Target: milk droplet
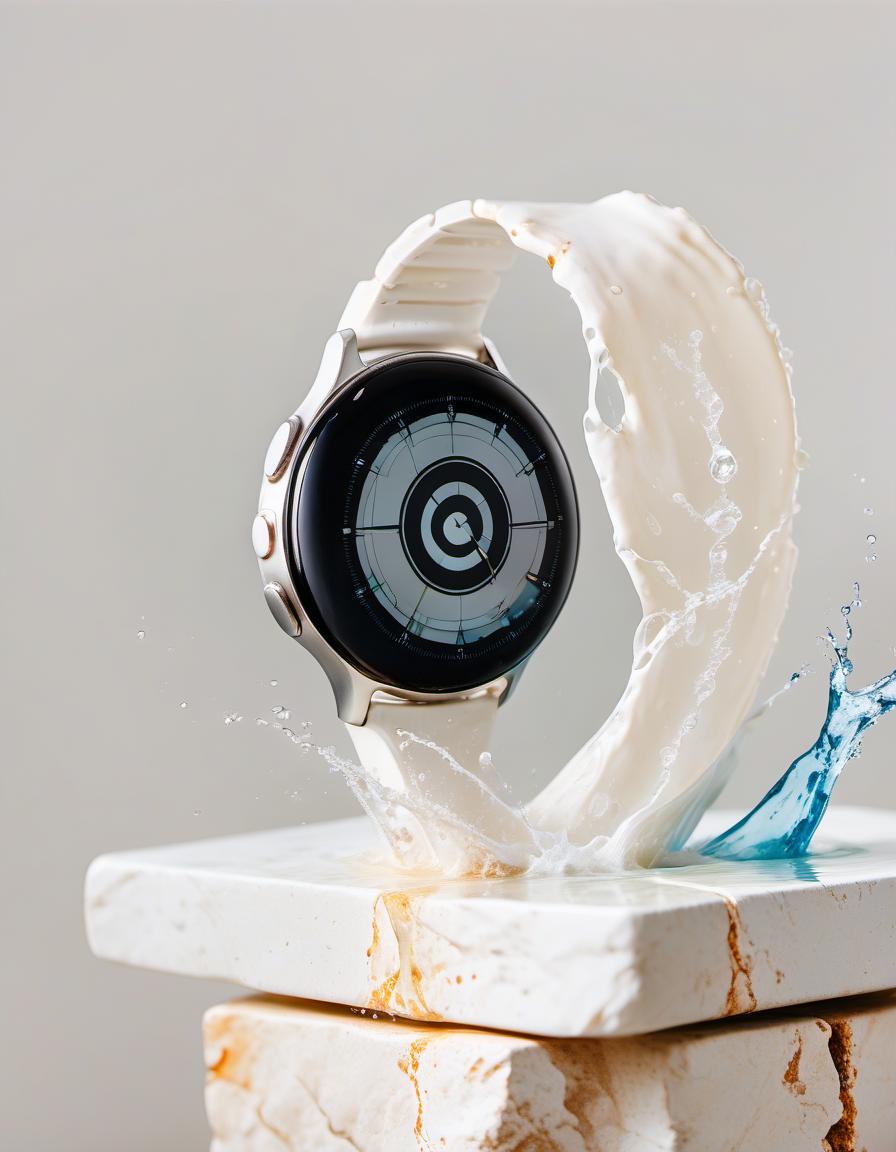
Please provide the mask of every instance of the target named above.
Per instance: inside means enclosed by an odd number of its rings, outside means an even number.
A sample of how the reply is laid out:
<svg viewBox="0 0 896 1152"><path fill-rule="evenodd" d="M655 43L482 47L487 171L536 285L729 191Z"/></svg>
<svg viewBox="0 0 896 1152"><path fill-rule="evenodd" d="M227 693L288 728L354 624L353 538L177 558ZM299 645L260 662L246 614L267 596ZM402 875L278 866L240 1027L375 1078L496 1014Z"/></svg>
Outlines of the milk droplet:
<svg viewBox="0 0 896 1152"><path fill-rule="evenodd" d="M713 478L717 483L724 484L733 478L737 470L737 461L733 454L727 448L720 448L714 452L710 464L710 472Z"/></svg>
<svg viewBox="0 0 896 1152"><path fill-rule="evenodd" d="M610 286L610 292L615 295L621 295L623 291L619 285L614 284Z"/></svg>

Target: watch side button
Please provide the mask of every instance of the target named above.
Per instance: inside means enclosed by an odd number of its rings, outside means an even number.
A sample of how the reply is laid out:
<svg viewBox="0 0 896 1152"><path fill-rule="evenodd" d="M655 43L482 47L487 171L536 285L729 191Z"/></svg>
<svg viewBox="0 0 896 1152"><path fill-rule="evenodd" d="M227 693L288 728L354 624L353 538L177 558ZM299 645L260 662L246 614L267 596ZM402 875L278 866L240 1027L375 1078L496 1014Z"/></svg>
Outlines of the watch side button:
<svg viewBox="0 0 896 1152"><path fill-rule="evenodd" d="M301 625L297 614L288 599L282 587L277 582L270 582L264 586L264 595L272 614L279 625L287 635L297 639L301 634Z"/></svg>
<svg viewBox="0 0 896 1152"><path fill-rule="evenodd" d="M271 441L266 454L264 468L267 479L272 482L276 482L284 473L302 428L302 422L299 417L293 416L279 426Z"/></svg>
<svg viewBox="0 0 896 1152"><path fill-rule="evenodd" d="M273 552L275 541L275 527L273 518L270 513L260 512L254 519L251 532L253 548L259 560L267 559Z"/></svg>

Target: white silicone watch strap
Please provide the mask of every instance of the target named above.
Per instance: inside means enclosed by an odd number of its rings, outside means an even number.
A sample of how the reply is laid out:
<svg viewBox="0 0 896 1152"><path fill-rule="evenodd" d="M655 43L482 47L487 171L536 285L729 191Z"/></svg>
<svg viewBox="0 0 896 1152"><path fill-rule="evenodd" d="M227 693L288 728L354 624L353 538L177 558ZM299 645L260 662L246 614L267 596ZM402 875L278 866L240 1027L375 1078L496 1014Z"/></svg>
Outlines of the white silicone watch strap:
<svg viewBox="0 0 896 1152"><path fill-rule="evenodd" d="M362 355L374 358L400 351L435 349L479 357L483 347L481 326L489 305L499 285L499 273L509 266L515 253L510 238L494 221L477 215L472 200L446 206L410 225L386 251L376 267L374 279L358 283L341 318L340 327L354 329Z"/></svg>
<svg viewBox="0 0 896 1152"><path fill-rule="evenodd" d="M477 214L472 200L446 206L415 221L390 245L376 266L374 278L357 284L338 326L354 330L362 356L368 360L412 350L436 350L480 358L483 351L482 322L500 283L499 274L511 264L515 251L509 235L491 219ZM474 696L434 703L419 703L396 699L372 702L364 726L346 725L363 764L380 782L403 792L419 783L421 775L440 773L440 796L445 794L446 781L453 779L458 787L468 786L457 773L457 765L479 777L481 754L488 751L500 692L494 690Z"/></svg>

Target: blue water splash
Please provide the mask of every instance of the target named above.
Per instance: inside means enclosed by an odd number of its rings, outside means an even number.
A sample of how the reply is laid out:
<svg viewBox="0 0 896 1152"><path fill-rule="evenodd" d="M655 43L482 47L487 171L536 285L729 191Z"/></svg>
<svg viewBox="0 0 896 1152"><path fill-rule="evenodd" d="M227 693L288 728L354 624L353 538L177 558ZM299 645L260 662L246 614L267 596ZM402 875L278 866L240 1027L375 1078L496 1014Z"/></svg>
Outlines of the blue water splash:
<svg viewBox="0 0 896 1152"><path fill-rule="evenodd" d="M846 642L839 646L830 630L827 636L835 656L830 676L827 715L816 742L796 759L756 806L738 822L702 847L701 854L721 859L740 860L775 859L804 855L825 813L834 787L844 766L860 752L863 733L896 705L896 669L864 689L851 691L846 682L854 667L848 656L848 645L853 630L846 619ZM845 606L844 616L848 617L849 607Z"/></svg>

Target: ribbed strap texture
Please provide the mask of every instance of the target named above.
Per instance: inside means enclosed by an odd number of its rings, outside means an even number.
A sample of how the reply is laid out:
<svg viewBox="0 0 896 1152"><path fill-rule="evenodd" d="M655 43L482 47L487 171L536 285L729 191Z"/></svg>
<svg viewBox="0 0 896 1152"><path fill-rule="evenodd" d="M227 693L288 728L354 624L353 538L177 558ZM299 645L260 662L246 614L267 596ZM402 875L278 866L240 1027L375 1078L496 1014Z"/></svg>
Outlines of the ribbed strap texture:
<svg viewBox="0 0 896 1152"><path fill-rule="evenodd" d="M473 201L460 201L421 218L409 226L385 252L376 267L374 279L358 283L341 318L340 327L354 329L362 355L369 358L418 349L434 349L478 357L483 347L482 323L500 282L500 272L510 266L515 250L506 232L495 221L475 215Z"/></svg>

